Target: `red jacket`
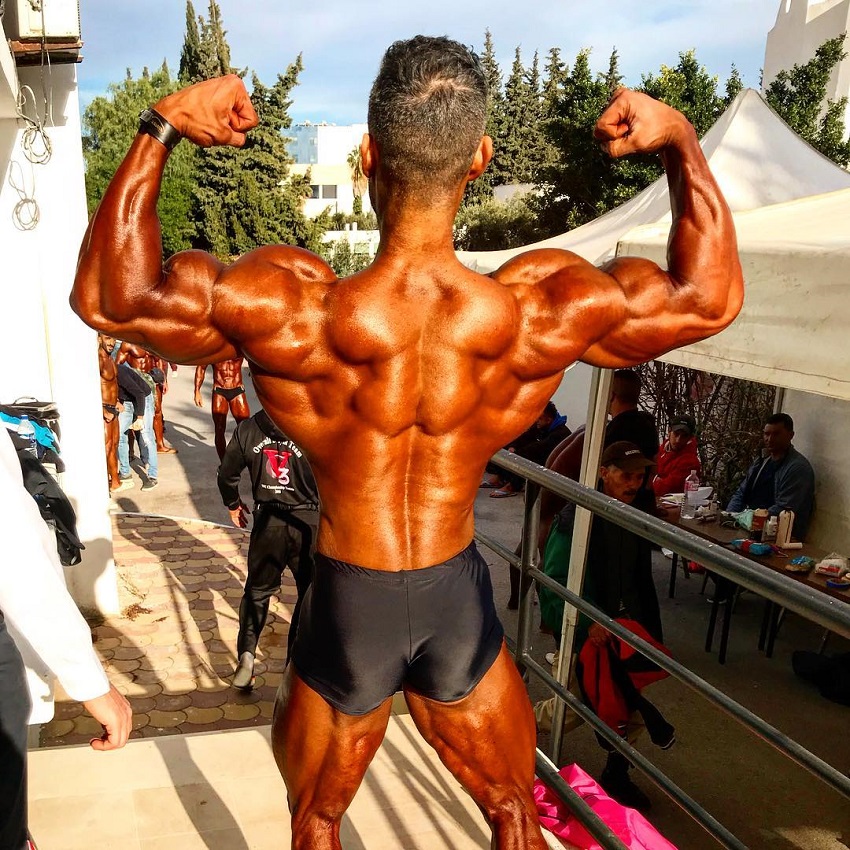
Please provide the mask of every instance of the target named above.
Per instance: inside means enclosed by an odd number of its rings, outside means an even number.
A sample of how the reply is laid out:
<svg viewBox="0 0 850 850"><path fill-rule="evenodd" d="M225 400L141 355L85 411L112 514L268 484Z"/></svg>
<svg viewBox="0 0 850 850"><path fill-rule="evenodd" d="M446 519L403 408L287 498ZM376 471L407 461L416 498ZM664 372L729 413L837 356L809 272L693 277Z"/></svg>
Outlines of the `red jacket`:
<svg viewBox="0 0 850 850"><path fill-rule="evenodd" d="M696 469L699 475L701 471L701 466L697 452L697 440L692 436L682 449L676 452L672 451L668 441L664 441L660 446L656 461L657 465L657 472L652 482L653 490L657 498L669 493L682 493L684 489L684 483L691 470Z"/></svg>

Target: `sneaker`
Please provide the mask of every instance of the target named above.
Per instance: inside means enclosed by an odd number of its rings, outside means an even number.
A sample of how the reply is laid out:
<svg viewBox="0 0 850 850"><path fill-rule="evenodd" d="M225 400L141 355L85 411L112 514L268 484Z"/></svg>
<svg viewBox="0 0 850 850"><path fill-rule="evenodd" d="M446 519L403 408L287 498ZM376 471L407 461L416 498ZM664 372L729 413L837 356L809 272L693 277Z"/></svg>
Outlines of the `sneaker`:
<svg viewBox="0 0 850 850"><path fill-rule="evenodd" d="M118 487L112 489L111 493L115 493L134 488L135 485L131 477L128 476L127 478L123 478L119 477L119 483Z"/></svg>
<svg viewBox="0 0 850 850"><path fill-rule="evenodd" d="M235 671L232 681L232 687L242 690L251 690L253 686L254 680L253 669L254 671L254 657L252 653L245 651L240 657L239 663Z"/></svg>
<svg viewBox="0 0 850 850"><path fill-rule="evenodd" d="M158 480L155 478L148 478L143 484L141 488L142 491L148 491L154 489L158 484Z"/></svg>

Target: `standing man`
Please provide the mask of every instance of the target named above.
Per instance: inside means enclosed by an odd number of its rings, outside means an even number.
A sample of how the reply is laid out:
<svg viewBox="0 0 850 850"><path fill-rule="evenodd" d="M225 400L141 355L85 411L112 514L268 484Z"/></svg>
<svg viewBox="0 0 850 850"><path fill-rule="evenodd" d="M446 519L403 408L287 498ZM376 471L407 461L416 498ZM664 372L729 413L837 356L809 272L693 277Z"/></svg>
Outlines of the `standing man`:
<svg viewBox="0 0 850 850"><path fill-rule="evenodd" d="M701 473L701 464L698 453L695 421L690 415L684 414L673 418L670 422L667 439L658 448L656 473L652 481L652 488L657 499L669 493L683 493L685 480L692 470L696 470L698 475Z"/></svg>
<svg viewBox="0 0 850 850"><path fill-rule="evenodd" d="M242 376L243 357L237 357L213 364L213 386L211 407L214 426L214 438L216 450L220 460L224 456L226 440L226 426L228 409L237 423L248 418L250 414ZM199 408L203 406L201 391L205 376L207 365L199 365L196 369L195 378L194 401Z"/></svg>
<svg viewBox="0 0 850 850"><path fill-rule="evenodd" d="M104 440L109 489L111 493L120 487L118 465L119 419L119 391L117 375L117 367L111 353L116 343L115 337L98 333L98 355L102 401L102 411L104 426Z"/></svg>
<svg viewBox="0 0 850 850"><path fill-rule="evenodd" d="M3 533L0 537L0 724L0 849L23 850L27 847L27 787L26 772L27 724L30 718L31 702L22 654L39 679L58 678L70 698L78 700L103 727L103 734L90 741L94 750L111 750L124 746L131 730L132 714L128 701L109 683L92 645L91 631L67 591L56 547L56 539L42 518L34 500L23 484L21 466L5 427L0 429L0 514L3 518ZM46 698L49 692L42 688L39 697Z"/></svg>
<svg viewBox="0 0 850 850"><path fill-rule="evenodd" d="M163 396L167 389L167 372L169 364L162 358L140 346L125 342L121 344L117 357L117 363L126 362L140 373L149 384L152 394L149 401L153 406L150 416L151 426L155 440L157 454L169 454L178 452L175 448L166 443L164 434L165 430L162 408ZM172 364L171 369L175 370L176 366Z"/></svg>
<svg viewBox="0 0 850 850"><path fill-rule="evenodd" d="M133 430L138 444L141 461L145 466L146 478L142 486L143 491L155 488L158 483L158 464L153 427L153 413L154 407L151 399L153 391L149 382L145 380L142 373L125 362L118 364L117 375L121 405L119 416L118 466L121 485L118 489L127 489L133 486L130 463L129 431Z"/></svg>
<svg viewBox="0 0 850 850"><path fill-rule="evenodd" d="M763 430L764 451L762 456L753 463L726 508L729 512L739 512L747 508L766 508L770 516L777 516L782 510L789 509L794 512L793 536L800 541L804 539L808 529L814 502L815 478L813 469L808 459L793 447L794 425L792 417L785 413L776 413L767 418Z"/></svg>
<svg viewBox="0 0 850 850"><path fill-rule="evenodd" d="M607 368L638 363L720 331L736 317L743 299L743 284L731 215L706 163L693 128L681 114L643 94L619 89L597 124L596 135L610 155L659 152L668 172L674 211L667 272L649 260L619 257L600 270L566 250L541 250L517 256L490 276L475 274L456 260L452 225L467 183L483 173L492 155L492 140L484 134L488 85L480 62L467 48L446 38L416 37L389 47L372 89L361 156L382 237L373 265L344 281L319 257L295 247L262 247L229 264L194 250L163 261L156 204L169 149L183 136L201 145L243 145L257 118L241 80L233 76L203 82L168 96L143 113L139 133L111 181L84 237L71 304L88 323L152 347L170 361L208 364L245 355L262 405L276 424L307 452L322 498L314 578L304 600L293 654L280 689L273 726L273 750L288 789L294 849L339 850L339 824L385 734L394 693L402 688L418 729L476 801L491 826L496 849L544 850L532 793L536 738L533 711L496 616L488 567L474 545L474 502L486 463L495 451L530 426L560 383L564 367L578 359Z"/></svg>
<svg viewBox="0 0 850 850"><path fill-rule="evenodd" d="M266 621L271 596L279 590L283 568L288 566L296 582L297 598L290 625L287 648L291 653L303 596L311 581L319 502L314 476L302 449L277 428L263 409L256 414L239 422L221 460L217 480L222 499L236 527L246 528L249 510L239 495L239 480L244 469L248 467L254 503L254 516L247 561L247 578L239 612L239 631L237 641L238 664L233 681L233 687L251 689L257 644Z"/></svg>

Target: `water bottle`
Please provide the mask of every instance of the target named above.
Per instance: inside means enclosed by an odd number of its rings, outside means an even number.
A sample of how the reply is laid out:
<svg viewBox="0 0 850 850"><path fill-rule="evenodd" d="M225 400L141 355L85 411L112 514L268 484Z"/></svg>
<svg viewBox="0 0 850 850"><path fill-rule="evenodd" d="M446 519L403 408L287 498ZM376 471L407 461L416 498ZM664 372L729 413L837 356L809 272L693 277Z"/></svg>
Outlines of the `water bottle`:
<svg viewBox="0 0 850 850"><path fill-rule="evenodd" d="M24 450L28 452L34 457L38 457L35 430L27 415L22 415L18 424L17 433L24 442Z"/></svg>
<svg viewBox="0 0 850 850"><path fill-rule="evenodd" d="M696 494L700 487L700 481L696 469L692 469L685 481L683 498L680 515L682 519L694 519L696 516L697 503Z"/></svg>

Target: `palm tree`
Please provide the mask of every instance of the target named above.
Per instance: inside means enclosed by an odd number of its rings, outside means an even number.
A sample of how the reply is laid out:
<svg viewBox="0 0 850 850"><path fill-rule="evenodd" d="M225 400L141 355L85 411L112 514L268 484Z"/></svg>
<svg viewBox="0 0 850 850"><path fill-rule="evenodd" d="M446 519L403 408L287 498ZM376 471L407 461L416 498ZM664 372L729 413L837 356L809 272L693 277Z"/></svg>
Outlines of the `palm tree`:
<svg viewBox="0 0 850 850"><path fill-rule="evenodd" d="M353 189L355 198L361 198L365 182L365 176L363 171L361 155L359 146L352 149L347 157L347 163L350 169Z"/></svg>

